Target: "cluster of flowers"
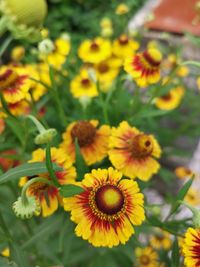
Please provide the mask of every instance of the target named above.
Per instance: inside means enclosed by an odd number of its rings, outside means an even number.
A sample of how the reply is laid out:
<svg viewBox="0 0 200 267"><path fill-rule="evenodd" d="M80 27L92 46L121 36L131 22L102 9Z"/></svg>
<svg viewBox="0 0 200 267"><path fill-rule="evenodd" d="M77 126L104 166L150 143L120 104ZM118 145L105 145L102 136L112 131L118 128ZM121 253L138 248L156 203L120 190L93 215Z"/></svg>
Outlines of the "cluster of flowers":
<svg viewBox="0 0 200 267"><path fill-rule="evenodd" d="M22 177L19 182L19 187L29 184L26 194L35 198L41 209L43 217L51 216L60 207L71 213L71 220L76 224L75 233L97 247L111 247L126 243L135 232L134 227L140 225L145 221L144 196L140 191L136 178L146 182L159 171L160 165L158 161L161 155L161 149L154 135L144 133L125 120L115 127L111 127L108 123L101 125L98 120L85 119L70 122L62 134L62 140L57 147L51 147L51 160L63 169L54 173L59 185L71 184L81 186L82 192L71 197L63 198L58 187L50 183L51 176L48 172L37 176L40 180L30 183L35 176ZM113 33L111 20L106 18L101 21L102 33L103 37L83 41L78 48L78 56L82 61L79 73L71 78L69 88L72 97L79 100L85 108L95 98L111 92L115 86L115 81L124 69L129 81L134 80L136 86L143 88L157 84L157 92L161 88L167 89L151 99L149 103L162 110L172 110L179 106L186 90L178 78L188 76L189 70L186 66L180 66L176 56L172 53L164 60L158 44L150 41L145 51L141 51L139 42L126 33L111 41L110 37ZM11 52L12 63L0 67L0 89L1 93L0 112L0 131L2 135L5 129L5 120L7 116L22 116L34 113L34 104L40 101L44 95L48 94L52 87L51 68L55 71L55 81L59 84L59 79L56 75L58 72L63 76L69 76L69 71L62 68L70 52L71 47L69 35L64 34L53 42L47 38L48 32L44 30L43 34L46 38L39 45L38 56L39 62L32 64L20 64L25 52L23 47L17 47ZM168 233L159 231L149 238L147 247L135 249L135 253L139 266L149 267L164 266L164 263L158 263L158 249L171 249L172 239ZM200 266L200 233L198 229L189 228L181 245L186 267ZM86 165L92 169L82 177L77 177L75 165L76 159L76 141ZM32 159L28 162L45 162L45 149L39 148L32 152ZM176 175L181 178L192 176L192 171L181 167L176 169ZM2 158L0 162L5 171L14 163ZM94 164L99 166L103 160L109 160L110 168L95 168ZM116 12L120 15L124 14L128 11L127 7L122 5ZM195 192L190 190L187 196L188 202L194 200ZM44 115L45 111L41 108L36 116L40 118ZM40 210L37 206L35 213L39 216ZM165 73L165 78L161 77L161 72ZM15 153L15 151L8 151L7 153Z"/></svg>

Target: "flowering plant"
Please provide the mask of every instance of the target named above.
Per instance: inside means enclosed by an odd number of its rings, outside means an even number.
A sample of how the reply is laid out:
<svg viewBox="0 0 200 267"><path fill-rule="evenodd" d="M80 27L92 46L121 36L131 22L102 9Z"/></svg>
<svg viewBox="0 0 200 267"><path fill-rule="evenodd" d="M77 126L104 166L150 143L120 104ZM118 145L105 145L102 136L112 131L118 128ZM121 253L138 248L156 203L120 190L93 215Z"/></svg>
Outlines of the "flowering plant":
<svg viewBox="0 0 200 267"><path fill-rule="evenodd" d="M21 46L14 47L10 56L11 60L0 67L0 149L1 153L0 160L1 173L0 178L0 247L1 251L0 263L22 266L52 266L56 264L60 266L95 266L104 265L114 267L120 266L129 267L183 266L190 267L200 266L200 214L196 206L200 204L198 192L192 185L193 181L198 179L199 173L188 166L181 164L180 158L190 158L192 153L184 146L198 137L200 129L198 120L199 108L199 91L190 87L187 82L190 76L196 80L198 86L199 63L195 61L183 61L177 48L170 48L158 42L149 41L144 48L140 34L121 28L121 34L115 34L115 26L109 18L102 18L100 22L101 36L85 39L74 50L73 34L61 33L55 40L51 40L47 29L39 30L45 10L34 30L41 39L36 48L32 49L32 54ZM22 13L14 20L26 23L26 29L17 35L11 30L12 37L30 39L34 18ZM115 11L115 16L124 21L130 8L124 4L120 4ZM181 206L191 210L190 216L179 217ZM8 1L11 8L16 7L16 1ZM45 8L44 1L37 1ZM6 20L10 16L10 12L6 12ZM2 257L10 257L8 262ZM2 52L7 51L4 44ZM175 155L179 161L174 163Z"/></svg>

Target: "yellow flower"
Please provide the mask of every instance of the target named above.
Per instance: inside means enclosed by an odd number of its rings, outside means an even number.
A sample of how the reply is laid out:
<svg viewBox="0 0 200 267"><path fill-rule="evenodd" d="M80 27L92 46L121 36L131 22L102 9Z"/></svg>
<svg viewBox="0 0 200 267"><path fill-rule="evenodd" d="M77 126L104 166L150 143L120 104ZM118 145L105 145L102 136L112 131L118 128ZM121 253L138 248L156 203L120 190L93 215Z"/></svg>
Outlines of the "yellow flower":
<svg viewBox="0 0 200 267"><path fill-rule="evenodd" d="M156 251L154 251L152 247L146 247L144 248L136 248L135 250L136 260L138 264L138 265L135 266L146 267L157 267L159 266L158 261L158 255Z"/></svg>
<svg viewBox="0 0 200 267"><path fill-rule="evenodd" d="M10 251L8 247L6 248L1 251L1 255L5 257L10 257Z"/></svg>
<svg viewBox="0 0 200 267"><path fill-rule="evenodd" d="M112 50L113 50L113 54L118 57L124 60L125 58L133 56L134 52L139 49L139 43L128 37L128 36L124 34L119 37L119 38L114 40Z"/></svg>
<svg viewBox="0 0 200 267"><path fill-rule="evenodd" d="M64 149L67 154L71 157L72 161L75 161L75 138L77 138L80 148L82 154L86 164L90 165L100 161L107 156L108 146L108 141L110 134L110 127L106 125L103 125L98 128L97 127L99 123L97 120L92 120L90 121L81 121L72 123L67 127L66 131L63 135L63 141L60 146Z"/></svg>
<svg viewBox="0 0 200 267"><path fill-rule="evenodd" d="M112 26L112 20L109 18L105 17L101 19L103 20L100 21L100 25L102 29L105 28L111 28Z"/></svg>
<svg viewBox="0 0 200 267"><path fill-rule="evenodd" d="M123 15L129 12L129 8L126 4L122 3L118 5L115 11L116 14L119 15Z"/></svg>
<svg viewBox="0 0 200 267"><path fill-rule="evenodd" d="M62 206L62 200L57 187L49 185L42 182L36 182L31 185L28 189L28 194L31 196L35 196L40 203L42 209L42 213L43 217L49 216L55 212L58 208L59 202ZM55 173L59 183L62 185L70 183L70 184L75 182L76 172L75 168L72 166L72 162L68 156L61 148L57 148L53 147L51 150L52 161L56 163L59 166L63 168L63 171L58 171ZM32 158L29 162L45 162L45 150L39 148L32 153ZM19 183L20 186L22 186L30 179L35 177L22 177ZM37 176L44 178L50 179L49 174L45 173Z"/></svg>
<svg viewBox="0 0 200 267"><path fill-rule="evenodd" d="M108 28L103 28L101 31L101 36L105 38L109 38L110 37L113 35L113 28L111 27L106 27Z"/></svg>
<svg viewBox="0 0 200 267"><path fill-rule="evenodd" d="M180 166L176 168L175 171L176 176L181 179L188 178L192 178L193 175L194 177L194 172L192 172L189 168L182 166Z"/></svg>
<svg viewBox="0 0 200 267"><path fill-rule="evenodd" d="M151 235L150 239L150 243L153 248L158 249L162 249L169 250L172 244L172 242L170 238L170 234L168 232L162 231L157 231L152 235Z"/></svg>
<svg viewBox="0 0 200 267"><path fill-rule="evenodd" d="M23 100L13 103L9 103L7 104L10 112L15 116L25 115L29 113L30 113L31 109L29 103L27 101ZM0 105L1 107L1 103Z"/></svg>
<svg viewBox="0 0 200 267"><path fill-rule="evenodd" d="M7 103L9 103L13 104L24 99L28 97L28 92L30 88L31 84L31 80L30 82L29 77L25 69L17 68L6 67L2 67L0 70L0 89Z"/></svg>
<svg viewBox="0 0 200 267"><path fill-rule="evenodd" d="M117 76L120 70L121 62L122 61L118 58L113 56L113 57L110 58L106 60L101 62L98 64L94 65L94 68L96 71L97 80L99 80L101 84L101 82L112 82Z"/></svg>
<svg viewBox="0 0 200 267"><path fill-rule="evenodd" d="M199 91L200 89L200 77L198 77L196 81L198 89Z"/></svg>
<svg viewBox="0 0 200 267"><path fill-rule="evenodd" d="M157 83L160 79L160 66L162 58L162 55L159 50L158 50L154 48L151 48L141 53L137 53L137 54L131 57L127 57L125 60L124 67L125 71L131 75L134 79L137 84L141 87L145 87L151 84L153 84Z"/></svg>
<svg viewBox="0 0 200 267"><path fill-rule="evenodd" d="M18 62L23 58L25 54L25 50L23 46L17 46L13 48L11 52L11 58L14 62Z"/></svg>
<svg viewBox="0 0 200 267"><path fill-rule="evenodd" d="M200 266L200 229L188 228L186 232L183 246L184 262L185 266L188 267L196 267Z"/></svg>
<svg viewBox="0 0 200 267"><path fill-rule="evenodd" d="M177 70L176 72L177 76L184 77L188 76L189 72L189 68L186 66L180 66Z"/></svg>
<svg viewBox="0 0 200 267"><path fill-rule="evenodd" d="M193 189L195 188L190 188L186 195L184 199L185 201L186 202L191 205L194 206L199 205L200 203L199 190Z"/></svg>
<svg viewBox="0 0 200 267"><path fill-rule="evenodd" d="M182 99L184 95L185 91L185 89L183 87L179 86L170 90L167 94L163 95L162 96L155 99L155 104L159 109L164 110L171 110L177 108L179 106Z"/></svg>
<svg viewBox="0 0 200 267"><path fill-rule="evenodd" d="M80 72L80 74L76 76L75 77L70 83L70 90L72 94L75 98L79 98L84 96L91 97L96 97L98 94L97 88L95 82L90 79L88 70L86 69L82 69Z"/></svg>
<svg viewBox="0 0 200 267"><path fill-rule="evenodd" d="M140 131L136 128L131 126L125 121L120 123L118 128L113 127L109 145L109 158L114 167L118 169L126 176L132 178L138 178L145 181L149 180L153 174L157 173L160 167L159 163L153 158L159 158L161 154L161 150L159 145L155 138L151 135L147 135Z"/></svg>
<svg viewBox="0 0 200 267"><path fill-rule="evenodd" d="M53 44L53 51L46 55L41 54L40 57L46 62L54 67L55 69L60 70L63 64L65 63L67 55L69 54L71 46L69 40L66 40L62 38L57 38Z"/></svg>
<svg viewBox="0 0 200 267"><path fill-rule="evenodd" d="M79 236L88 241L95 247L111 247L119 245L120 243L125 244L134 233L133 225L139 225L143 222L145 218L143 204L143 195L140 191L137 183L131 180L122 179L122 174L110 167L111 168L92 170L92 173L85 174L84 178L81 183L84 190L84 192L71 198L64 199L64 207L66 211L71 211L71 220L75 222L77 225L75 229L76 235Z"/></svg>
<svg viewBox="0 0 200 267"><path fill-rule="evenodd" d="M105 60L111 56L111 44L109 40L104 39L100 37L98 37L93 40L87 40L83 41L78 50L78 54L81 59L85 62L87 62L97 64L102 61Z"/></svg>

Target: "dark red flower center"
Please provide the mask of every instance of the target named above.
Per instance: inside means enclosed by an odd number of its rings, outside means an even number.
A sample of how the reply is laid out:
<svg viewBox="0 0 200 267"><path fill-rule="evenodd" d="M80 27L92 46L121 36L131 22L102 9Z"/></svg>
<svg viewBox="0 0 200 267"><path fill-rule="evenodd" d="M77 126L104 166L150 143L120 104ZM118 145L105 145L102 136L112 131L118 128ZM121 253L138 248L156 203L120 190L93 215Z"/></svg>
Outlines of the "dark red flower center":
<svg viewBox="0 0 200 267"><path fill-rule="evenodd" d="M121 35L123 36L120 36L118 40L121 45L125 45L128 44L129 40L127 36L125 35Z"/></svg>
<svg viewBox="0 0 200 267"><path fill-rule="evenodd" d="M86 121L81 121L77 123L73 126L73 127L71 131L71 135L73 140L78 139L79 146L82 147L89 145L93 142L96 134L96 129L90 122Z"/></svg>
<svg viewBox="0 0 200 267"><path fill-rule="evenodd" d="M162 61L157 61L154 59L152 57L148 52L149 51L144 51L143 54L143 56L148 63L153 67L159 67L159 66L161 62Z"/></svg>
<svg viewBox="0 0 200 267"><path fill-rule="evenodd" d="M133 138L129 140L128 145L129 150L132 154L134 157L139 158L144 158L151 155L151 154L153 150L153 145L152 140L150 137L150 136L143 134L139 134L133 137Z"/></svg>
<svg viewBox="0 0 200 267"><path fill-rule="evenodd" d="M82 79L81 82L82 86L86 88L90 86L90 80L86 78L84 79Z"/></svg>
<svg viewBox="0 0 200 267"><path fill-rule="evenodd" d="M4 73L0 75L0 88L4 89L6 88L13 87L11 86L15 85L16 81L18 80L18 76L16 72L11 69L7 69Z"/></svg>
<svg viewBox="0 0 200 267"><path fill-rule="evenodd" d="M123 208L124 202L124 196L122 192L117 186L113 185L104 185L97 190L95 196L95 202L97 207L101 212L106 214L109 215L113 215L119 212Z"/></svg>
<svg viewBox="0 0 200 267"><path fill-rule="evenodd" d="M90 46L90 49L94 52L100 51L99 50L99 45L94 41L93 41Z"/></svg>
<svg viewBox="0 0 200 267"><path fill-rule="evenodd" d="M161 96L161 99L165 101L170 101L172 98L172 96L170 92L168 94Z"/></svg>
<svg viewBox="0 0 200 267"><path fill-rule="evenodd" d="M140 263L144 265L148 265L150 262L150 260L148 256L146 255L142 255L140 258Z"/></svg>
<svg viewBox="0 0 200 267"><path fill-rule="evenodd" d="M98 66L98 70L100 73L104 73L108 72L109 68L109 66L105 63L100 63Z"/></svg>

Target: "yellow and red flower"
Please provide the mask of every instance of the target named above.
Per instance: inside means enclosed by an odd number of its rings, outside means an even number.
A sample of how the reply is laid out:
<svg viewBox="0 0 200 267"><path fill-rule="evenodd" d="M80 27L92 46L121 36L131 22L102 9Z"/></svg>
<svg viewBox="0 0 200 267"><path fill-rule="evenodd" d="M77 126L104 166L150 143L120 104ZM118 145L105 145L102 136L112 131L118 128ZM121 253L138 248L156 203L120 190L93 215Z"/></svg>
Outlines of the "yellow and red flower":
<svg viewBox="0 0 200 267"><path fill-rule="evenodd" d="M143 204L143 195L139 190L138 184L134 181L125 179L122 179L122 174L110 167L109 169L102 169L94 170L90 173L86 174L81 183L84 190L84 192L71 198L64 199L64 207L66 211L71 211L71 220L77 224L75 231L77 236L79 236L88 241L94 246L99 247L101 246L106 247L111 247L119 245L120 243L125 244L134 233L133 225L139 225L143 222L145 218Z"/></svg>
<svg viewBox="0 0 200 267"><path fill-rule="evenodd" d="M190 178L192 178L194 176L194 172L188 168L183 166L180 166L176 168L175 171L176 176L181 179Z"/></svg>
<svg viewBox="0 0 200 267"><path fill-rule="evenodd" d="M106 125L103 125L98 128L97 127L99 123L97 120L92 120L90 121L81 121L72 123L67 127L66 131L63 135L63 141L60 146L62 147L67 154L71 157L72 161L75 161L75 139L77 138L79 146L80 146L80 150L86 163L86 164L90 165L100 161L107 156L108 149L108 145L110 133L110 127Z"/></svg>
<svg viewBox="0 0 200 267"><path fill-rule="evenodd" d="M159 109L164 110L171 110L177 108L180 104L185 92L185 89L183 87L179 86L172 89L166 94L162 96L155 99L155 104Z"/></svg>
<svg viewBox="0 0 200 267"><path fill-rule="evenodd" d="M82 69L79 75L75 76L75 78L71 81L70 86L70 90L72 94L75 98L86 97L84 96L91 97L95 97L98 95L98 91L95 83L90 79L89 74L87 69Z"/></svg>
<svg viewBox="0 0 200 267"><path fill-rule="evenodd" d="M125 176L132 178L138 178L145 181L149 180L153 174L157 173L160 167L159 163L153 158L159 158L161 154L161 150L159 145L153 135L148 135L141 132L136 128L131 126L125 121L120 123L118 128L113 127L109 145L110 150L108 152L110 160L114 167L121 171Z"/></svg>
<svg viewBox="0 0 200 267"><path fill-rule="evenodd" d="M78 54L81 59L85 62L97 64L100 62L105 60L111 56L111 42L108 40L104 39L100 37L98 37L93 40L87 40L83 41L78 50Z"/></svg>
<svg viewBox="0 0 200 267"><path fill-rule="evenodd" d="M30 87L31 82L30 82L28 74L27 75L26 70L19 68L6 67L2 67L0 70L0 89L7 103L15 103L23 99L27 98Z"/></svg>
<svg viewBox="0 0 200 267"><path fill-rule="evenodd" d="M136 41L128 37L127 35L123 34L118 39L114 40L112 50L113 50L113 54L118 57L124 60L125 58L133 56L134 53L135 55L135 51L139 49L139 43Z"/></svg>
<svg viewBox="0 0 200 267"><path fill-rule="evenodd" d="M36 182L31 184L27 191L29 195L35 196L40 203L42 209L42 213L43 217L47 217L54 213L58 208L59 204L63 205L62 204L62 199L60 195L57 187L46 184L42 182ZM53 147L51 150L52 161L56 163L59 166L63 168L63 171L59 171L55 172L58 181L61 185L75 183L76 171L74 167L73 167L70 159L62 149ZM32 158L29 162L45 162L45 150L39 148L32 153ZM35 177L22 177L20 180L19 185L22 186L30 179ZM49 180L51 179L48 173L38 175L38 177L45 178Z"/></svg>
<svg viewBox="0 0 200 267"><path fill-rule="evenodd" d="M160 66L162 59L162 55L159 50L158 50L154 48L150 48L143 52L139 53L138 53L131 57L130 56L125 59L124 67L125 71L131 75L135 81L139 86L144 87L148 86L148 85L157 83L160 79Z"/></svg>
<svg viewBox="0 0 200 267"><path fill-rule="evenodd" d="M158 256L157 252L151 247L150 246L143 248L139 248L139 247L135 249L136 260L138 265L135 266L146 267L156 267L160 266L158 262Z"/></svg>
<svg viewBox="0 0 200 267"><path fill-rule="evenodd" d="M184 241L183 245L184 263L186 267L199 267L200 265L200 229L188 228L187 232L186 232Z"/></svg>

